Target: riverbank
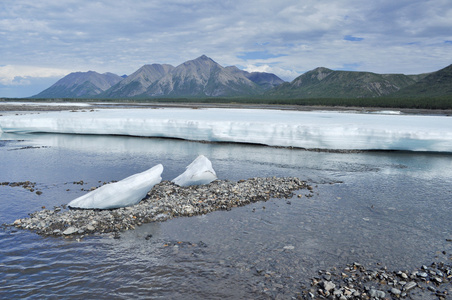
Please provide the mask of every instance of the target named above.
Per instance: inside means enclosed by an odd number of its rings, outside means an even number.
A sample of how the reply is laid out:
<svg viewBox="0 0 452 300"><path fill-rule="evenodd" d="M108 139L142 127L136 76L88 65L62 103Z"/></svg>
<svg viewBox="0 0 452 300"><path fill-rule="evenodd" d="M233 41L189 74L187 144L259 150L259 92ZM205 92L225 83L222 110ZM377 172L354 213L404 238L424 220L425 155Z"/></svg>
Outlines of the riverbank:
<svg viewBox="0 0 452 300"><path fill-rule="evenodd" d="M189 102L185 103L157 102L135 102L131 101L123 102L32 102L25 100L22 102L16 102L8 101L4 102L0 101L0 116L2 112L35 112L52 111L100 109L117 108L141 108L145 109L166 108L190 108L194 109L207 108L253 109L269 109L280 110L303 111L328 111L351 112L374 113L383 111L390 112L399 112L405 114L442 115L452 115L452 109L423 109L401 108L394 107L392 108L368 107L336 106L316 106L294 105L262 104L219 103L193 103Z"/></svg>

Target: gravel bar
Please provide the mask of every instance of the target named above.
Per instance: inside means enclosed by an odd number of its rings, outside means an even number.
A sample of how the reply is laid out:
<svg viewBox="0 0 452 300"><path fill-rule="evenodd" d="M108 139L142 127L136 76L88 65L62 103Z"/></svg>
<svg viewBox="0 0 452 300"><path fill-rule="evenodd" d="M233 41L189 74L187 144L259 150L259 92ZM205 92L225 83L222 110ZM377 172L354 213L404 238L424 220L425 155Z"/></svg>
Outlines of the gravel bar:
<svg viewBox="0 0 452 300"><path fill-rule="evenodd" d="M294 195L293 190L308 189L308 196L312 195L312 187L305 182L297 178L273 178L253 178L236 182L224 180L216 180L209 184L185 187L181 187L169 181L163 181L155 186L140 203L133 206L109 210L77 209L67 209L65 205L52 209L46 209L29 214L29 218L18 219L7 226L14 226L18 228L31 230L41 235L68 236L83 236L87 234L114 232L119 238L119 232L133 229L137 226L147 223L165 220L181 216L191 216L203 214L218 210L229 210L234 207L242 206L259 201L266 201L272 198L290 198Z"/></svg>

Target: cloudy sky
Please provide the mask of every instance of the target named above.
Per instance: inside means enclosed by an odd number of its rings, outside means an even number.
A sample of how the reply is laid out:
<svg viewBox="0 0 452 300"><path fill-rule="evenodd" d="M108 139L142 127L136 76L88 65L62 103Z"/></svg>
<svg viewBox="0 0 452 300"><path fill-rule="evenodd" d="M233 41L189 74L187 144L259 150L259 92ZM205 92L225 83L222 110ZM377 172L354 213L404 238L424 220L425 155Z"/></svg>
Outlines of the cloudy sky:
<svg viewBox="0 0 452 300"><path fill-rule="evenodd" d="M121 75L132 73L145 64L158 63L168 63L175 66L205 54L223 66L234 65L246 70L271 72L288 81L305 72L320 66L336 70L369 71L379 73L395 73L416 74L438 70L452 64L452 0L377 0L373 1L349 0L139 0L0 0L0 97L26 97L36 94L71 72L92 70L100 73L111 72Z"/></svg>

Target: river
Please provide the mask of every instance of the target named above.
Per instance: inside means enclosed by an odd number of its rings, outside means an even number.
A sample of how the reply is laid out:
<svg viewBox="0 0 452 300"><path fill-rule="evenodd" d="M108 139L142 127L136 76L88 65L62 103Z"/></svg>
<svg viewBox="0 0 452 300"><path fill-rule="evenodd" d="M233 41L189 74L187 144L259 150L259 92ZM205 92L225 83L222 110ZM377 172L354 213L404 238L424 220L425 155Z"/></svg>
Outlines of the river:
<svg viewBox="0 0 452 300"><path fill-rule="evenodd" d="M0 185L0 223L10 223L44 207L60 206L83 194L90 188L112 180L119 180L160 163L164 164L163 180L171 180L184 171L185 167L201 153L210 158L219 179L238 180L254 177L297 176L314 186L314 197L295 196L291 199L273 199L226 211L219 211L203 216L177 218L165 222L146 224L134 230L121 233L119 240L112 235L87 236L82 239L40 236L31 232L4 226L0 231L0 299L24 298L157 299L252 299L295 296L309 285L309 279L320 270L343 266L348 263L359 262L369 267L385 265L390 269L409 270L434 261L451 259L452 217L452 155L442 153L386 152L336 153L229 143L202 143L172 139L56 134L3 134L0 138L0 182L35 182L33 193L20 186Z"/></svg>

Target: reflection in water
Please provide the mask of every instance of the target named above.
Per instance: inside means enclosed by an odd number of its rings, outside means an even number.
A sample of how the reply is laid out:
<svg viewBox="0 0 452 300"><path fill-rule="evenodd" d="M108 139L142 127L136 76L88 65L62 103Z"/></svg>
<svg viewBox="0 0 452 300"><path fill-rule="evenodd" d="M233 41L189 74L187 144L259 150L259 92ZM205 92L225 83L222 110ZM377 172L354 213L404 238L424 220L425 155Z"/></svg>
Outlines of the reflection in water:
<svg viewBox="0 0 452 300"><path fill-rule="evenodd" d="M164 165L164 180L172 179L185 170L186 165L202 153L211 160L219 178L234 180L259 176L296 176L310 181L315 187L314 197L296 196L291 199L280 199L190 218L178 218L162 223L146 224L132 231L122 233L120 239L107 236L86 237L82 240L40 237L30 232L7 229L0 231L0 296L7 298L31 297L100 298L182 298L188 299L211 298L263 298L280 294L293 297L316 271L356 261L374 265L379 261L390 269L411 269L438 259L448 258L440 252L450 253L452 246L444 240L450 237L450 209L452 168L450 155L400 152L335 153L311 152L294 149L264 147L252 145L200 143L177 140L106 136L60 135L39 134L26 135L2 134L0 144L0 182L32 180L44 192L40 196L21 188L0 185L0 223L11 222L41 208L67 203L101 181L117 180L160 163ZM83 186L73 182L84 180Z"/></svg>

